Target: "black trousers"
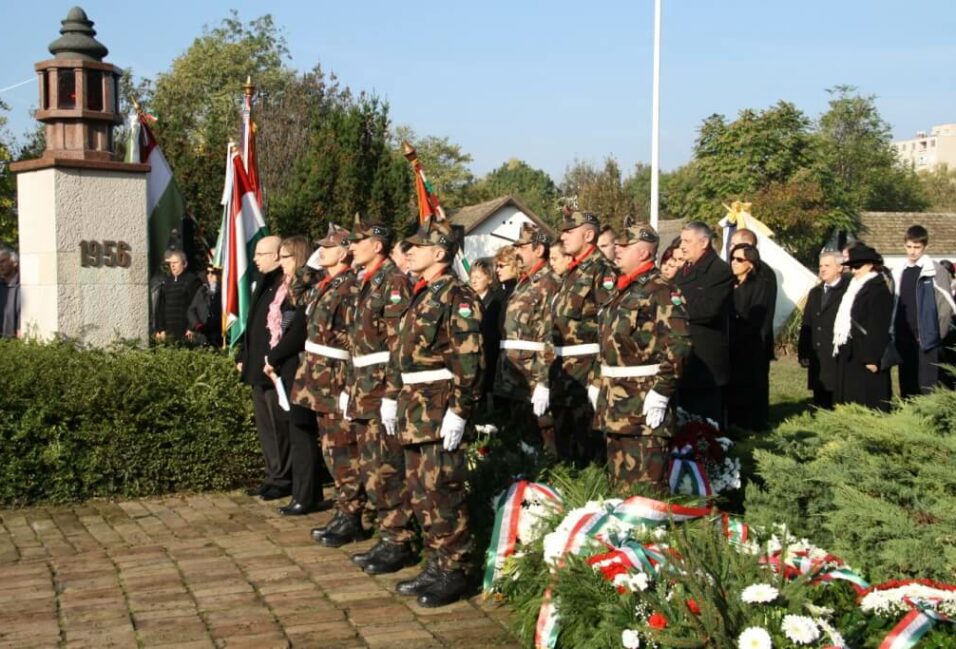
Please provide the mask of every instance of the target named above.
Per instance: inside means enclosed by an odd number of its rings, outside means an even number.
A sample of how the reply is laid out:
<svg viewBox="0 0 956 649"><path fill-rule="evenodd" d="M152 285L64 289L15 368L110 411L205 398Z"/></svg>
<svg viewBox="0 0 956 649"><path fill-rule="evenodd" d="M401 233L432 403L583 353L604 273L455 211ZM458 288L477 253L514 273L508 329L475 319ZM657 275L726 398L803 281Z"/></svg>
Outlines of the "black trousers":
<svg viewBox="0 0 956 649"><path fill-rule="evenodd" d="M719 430L726 430L724 394L724 387L709 387L705 388L679 388L677 405L689 413L717 421Z"/></svg>
<svg viewBox="0 0 956 649"><path fill-rule="evenodd" d="M903 361L899 367L899 373L900 391L903 398L929 392L936 386L940 378L940 370L938 366L940 353L940 347L926 352L921 350L917 341L909 336L901 335L896 340L896 346Z"/></svg>
<svg viewBox="0 0 956 649"><path fill-rule="evenodd" d="M270 386L253 386L253 396L254 416L265 463L265 473L264 484L275 486L281 489L290 489L292 481L288 414L279 407L276 390Z"/></svg>
<svg viewBox="0 0 956 649"><path fill-rule="evenodd" d="M324 464L318 444L318 429L315 412L293 405L289 425L289 431L292 466L292 500L305 506L310 507L319 504L323 499L322 483L320 472Z"/></svg>
<svg viewBox="0 0 956 649"><path fill-rule="evenodd" d="M833 400L833 392L824 388L817 388L813 390L813 404L820 408L832 410L834 405Z"/></svg>

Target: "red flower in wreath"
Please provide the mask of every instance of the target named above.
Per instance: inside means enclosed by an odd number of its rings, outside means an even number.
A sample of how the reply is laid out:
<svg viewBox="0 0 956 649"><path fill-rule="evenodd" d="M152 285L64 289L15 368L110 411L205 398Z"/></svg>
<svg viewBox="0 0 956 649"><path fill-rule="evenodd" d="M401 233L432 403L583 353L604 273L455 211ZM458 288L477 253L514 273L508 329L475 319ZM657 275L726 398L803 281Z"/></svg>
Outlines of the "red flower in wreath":
<svg viewBox="0 0 956 649"><path fill-rule="evenodd" d="M688 609L692 614L697 615L701 615L701 610L697 602L693 599L688 599L686 603Z"/></svg>
<svg viewBox="0 0 956 649"><path fill-rule="evenodd" d="M658 630L662 630L667 627L667 621L666 617L662 614L658 612L654 612L648 619L648 625L652 628Z"/></svg>

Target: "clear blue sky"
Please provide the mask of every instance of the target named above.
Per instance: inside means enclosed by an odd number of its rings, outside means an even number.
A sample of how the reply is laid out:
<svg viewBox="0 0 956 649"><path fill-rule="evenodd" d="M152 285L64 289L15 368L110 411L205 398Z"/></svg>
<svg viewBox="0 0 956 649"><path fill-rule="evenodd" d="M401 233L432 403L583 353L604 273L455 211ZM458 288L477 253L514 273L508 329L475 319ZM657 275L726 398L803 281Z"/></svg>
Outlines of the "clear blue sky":
<svg viewBox="0 0 956 649"><path fill-rule="evenodd" d="M145 2L87 0L81 4L95 23L99 38L110 50L108 60L149 78L168 69L206 24L215 25L234 7L246 21L269 11L284 31L292 55L291 66L305 70L319 62L355 89L371 90L388 99L395 124L409 124L420 134L447 136L475 158L471 169L479 175L515 156L547 171L558 181L574 158L600 163L610 153L627 167L650 156L651 81L653 1L583 2L521 0L468 2L251 1L213 2L208 0ZM877 105L899 139L937 124L956 121L956 2L952 0L802 0L798 2L759 0L664 0L662 90L662 166L668 170L688 161L700 121L714 112L732 116L744 107L762 108L786 98L814 117L825 109L828 87L847 83L877 97ZM32 77L33 63L48 57L47 44L58 36L59 23L72 4L42 0L31 2L1 0L0 18L5 34L0 44L0 89ZM35 82L0 94L10 106L10 130L18 136L30 127L29 111L36 101Z"/></svg>

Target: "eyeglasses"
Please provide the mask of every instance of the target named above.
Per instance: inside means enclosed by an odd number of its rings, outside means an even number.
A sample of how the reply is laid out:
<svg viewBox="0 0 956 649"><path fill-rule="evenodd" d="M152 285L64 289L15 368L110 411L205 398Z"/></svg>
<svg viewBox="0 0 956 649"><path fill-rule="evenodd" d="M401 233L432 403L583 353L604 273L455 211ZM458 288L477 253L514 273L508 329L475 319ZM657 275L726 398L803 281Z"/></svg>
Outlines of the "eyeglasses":
<svg viewBox="0 0 956 649"><path fill-rule="evenodd" d="M748 258L742 257L732 257L732 261L735 262L742 263L749 262Z"/></svg>
<svg viewBox="0 0 956 649"><path fill-rule="evenodd" d="M271 256L277 254L274 252L255 252L253 257L266 256Z"/></svg>
<svg viewBox="0 0 956 649"><path fill-rule="evenodd" d="M280 254L279 257L281 259L287 259L292 258L295 256L292 254Z"/></svg>

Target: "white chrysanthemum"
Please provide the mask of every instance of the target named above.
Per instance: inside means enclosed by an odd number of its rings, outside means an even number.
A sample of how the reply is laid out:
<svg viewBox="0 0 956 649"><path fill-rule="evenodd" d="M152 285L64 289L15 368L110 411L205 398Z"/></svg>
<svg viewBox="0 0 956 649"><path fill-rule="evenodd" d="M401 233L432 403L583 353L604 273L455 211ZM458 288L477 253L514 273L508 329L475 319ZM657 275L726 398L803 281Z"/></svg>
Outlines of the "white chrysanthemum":
<svg viewBox="0 0 956 649"><path fill-rule="evenodd" d="M749 627L742 632L738 639L738 645L739 649L771 649L772 645L771 638L768 632L761 627Z"/></svg>
<svg viewBox="0 0 956 649"><path fill-rule="evenodd" d="M625 629L622 633L621 640L622 644L625 649L638 649L641 645L640 638L637 632L631 629Z"/></svg>
<svg viewBox="0 0 956 649"><path fill-rule="evenodd" d="M646 591L649 585L649 580L646 574L642 572L638 572L630 578L630 587L632 591Z"/></svg>
<svg viewBox="0 0 956 649"><path fill-rule="evenodd" d="M521 511L518 521L517 537L523 543L528 544L538 539L545 532L547 519L554 513L556 502L534 495L524 497L521 506Z"/></svg>
<svg viewBox="0 0 956 649"><path fill-rule="evenodd" d="M845 649L846 647L845 641L843 637L836 628L831 625L823 618L819 618L815 620L822 630L827 633L831 645L840 649Z"/></svg>
<svg viewBox="0 0 956 649"><path fill-rule="evenodd" d="M544 536L544 558L546 562L553 565L564 551L568 536L571 531L583 517L593 513L605 511L608 506L612 508L622 501L618 499L606 501L590 501L583 507L572 510L565 517L554 532Z"/></svg>
<svg viewBox="0 0 956 649"><path fill-rule="evenodd" d="M774 587L768 584L754 584L745 588L741 595L742 601L746 603L766 603L771 602L778 597L779 591Z"/></svg>
<svg viewBox="0 0 956 649"><path fill-rule="evenodd" d="M820 630L815 621L809 617L797 615L786 615L783 619L781 625L781 629L788 639L797 644L809 644L815 642L820 636Z"/></svg>
<svg viewBox="0 0 956 649"><path fill-rule="evenodd" d="M917 583L909 583L895 588L870 592L862 600L860 606L864 611L883 615L903 613L911 609L911 602L924 602L935 608L947 613L956 607L956 592L939 589Z"/></svg>

